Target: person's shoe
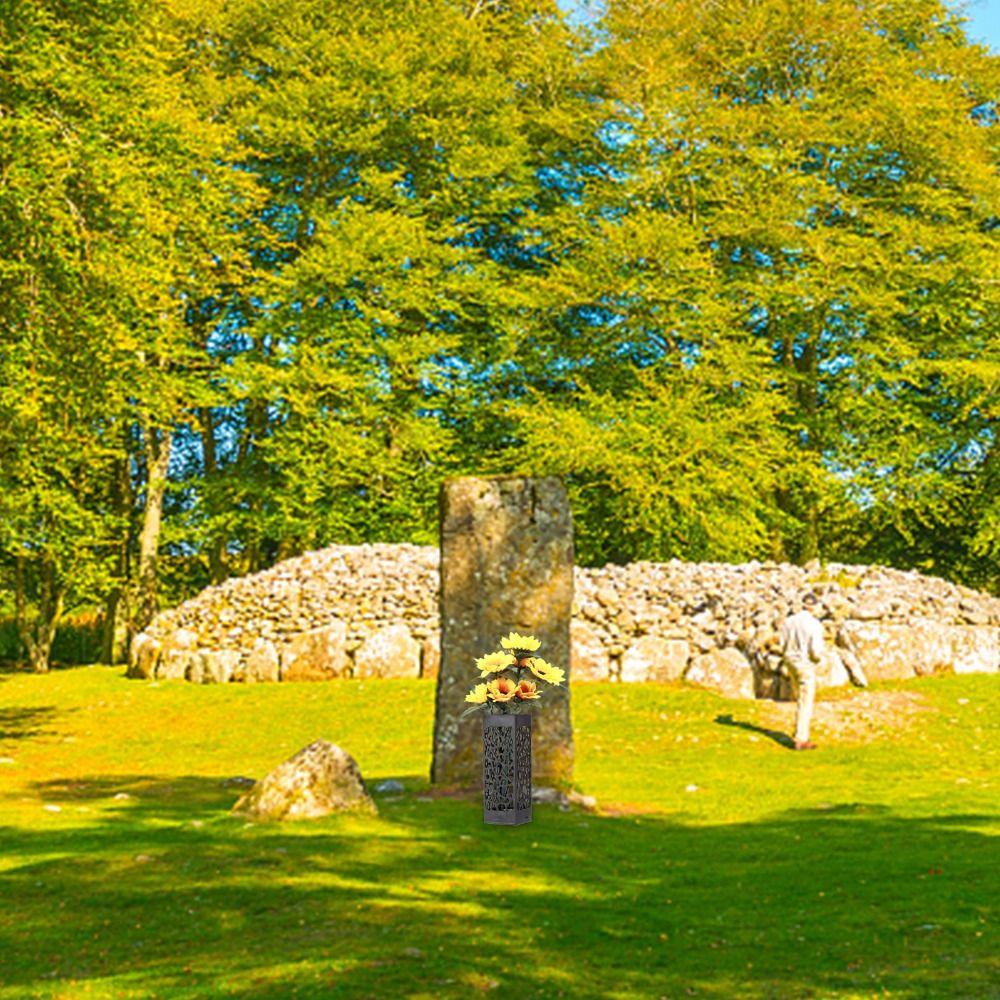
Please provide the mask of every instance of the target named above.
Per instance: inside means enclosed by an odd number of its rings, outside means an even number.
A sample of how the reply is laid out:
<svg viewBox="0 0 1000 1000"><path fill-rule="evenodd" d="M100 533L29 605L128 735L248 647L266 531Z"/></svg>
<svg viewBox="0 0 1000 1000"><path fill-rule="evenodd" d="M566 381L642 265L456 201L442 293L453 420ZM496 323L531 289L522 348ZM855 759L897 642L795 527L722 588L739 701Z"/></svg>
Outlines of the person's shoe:
<svg viewBox="0 0 1000 1000"><path fill-rule="evenodd" d="M800 741L796 740L794 744L794 749L798 751L805 750L812 750L817 748L817 744L810 741Z"/></svg>

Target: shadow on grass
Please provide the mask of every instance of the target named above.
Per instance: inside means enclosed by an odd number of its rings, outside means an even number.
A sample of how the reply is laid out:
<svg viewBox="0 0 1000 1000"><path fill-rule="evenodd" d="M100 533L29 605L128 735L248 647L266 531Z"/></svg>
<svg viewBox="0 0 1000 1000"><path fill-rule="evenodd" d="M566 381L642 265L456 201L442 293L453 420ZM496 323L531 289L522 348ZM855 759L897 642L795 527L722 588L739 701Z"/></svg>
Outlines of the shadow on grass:
<svg viewBox="0 0 1000 1000"><path fill-rule="evenodd" d="M794 740L788 734L745 721L733 719L732 714L719 714L714 721L718 724L742 729L763 735L784 747L794 749Z"/></svg>
<svg viewBox="0 0 1000 1000"><path fill-rule="evenodd" d="M44 734L51 731L44 727L54 719L58 712L55 706L41 706L37 707L5 708L0 710L0 743L13 741Z"/></svg>
<svg viewBox="0 0 1000 1000"><path fill-rule="evenodd" d="M240 792L203 776L99 776L37 786L44 798L59 798L67 814L80 807L85 826L39 831L0 827L0 894L0 953L6 957L0 982L15 995L57 992L93 979L93 988L165 996L466 997L493 988L517 997L823 997L887 992L900 997L987 997L998 982L994 934L998 876L996 839L978 828L997 817L965 815L922 820L898 818L876 803L797 811L762 822L693 827L662 817L609 818L536 806L534 823L520 828L485 828L476 800L382 801L380 818L339 817L297 824L249 825L225 814Z"/></svg>
<svg viewBox="0 0 1000 1000"><path fill-rule="evenodd" d="M0 681L16 675L36 677L43 677L49 674L58 672L80 670L88 670L96 668L104 668L108 665L97 662L73 662L57 660L51 660L46 671L39 672L34 670L26 660L7 660L0 660ZM114 669L124 670L123 666L119 664Z"/></svg>

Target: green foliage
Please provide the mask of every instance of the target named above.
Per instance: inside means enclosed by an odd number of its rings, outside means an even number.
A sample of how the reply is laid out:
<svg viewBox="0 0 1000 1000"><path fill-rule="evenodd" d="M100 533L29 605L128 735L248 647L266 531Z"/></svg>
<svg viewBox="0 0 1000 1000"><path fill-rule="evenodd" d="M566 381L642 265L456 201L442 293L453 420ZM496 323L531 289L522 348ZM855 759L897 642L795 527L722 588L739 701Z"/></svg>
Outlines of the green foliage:
<svg viewBox="0 0 1000 1000"><path fill-rule="evenodd" d="M615 392L597 392L584 385L574 399L550 400L540 396L530 399L522 408L525 445L521 468L567 475L575 510L582 510L586 523L577 547L579 558L586 563L679 557L736 561L767 550L771 515L770 497L781 465L781 441L774 428L775 400L768 392L732 382L733 372L706 359L690 372L677 372L664 365L635 372L634 386ZM589 522L588 512L603 508L613 515L597 525ZM712 384L713 373L721 384Z"/></svg>
<svg viewBox="0 0 1000 1000"><path fill-rule="evenodd" d="M1000 561L997 449L1000 188L996 121L1000 60L967 42L955 15L939 0L781 0L659 3L613 0L593 28L572 28L551 0L359 4L106 0L84 5L3 1L0 33L0 577L20 598L23 639L40 667L63 606L104 601L111 625L124 613L139 628L161 599L327 542L436 539L436 488L451 473L549 472L568 478L582 560L767 557L892 561L996 588Z"/></svg>
<svg viewBox="0 0 1000 1000"><path fill-rule="evenodd" d="M8 3L0 45L0 155L5 167L0 193L0 245L4 246L0 321L0 572L17 595L22 637L33 666L42 670L64 604L97 602L126 582L135 503L157 475L148 463L151 439L168 440L174 423L209 394L203 355L193 343L187 318L192 303L226 278L232 260L231 210L246 182L218 160L229 139L205 116L196 75L177 71L187 46L164 9L128 2L102 2L78 8L57 4Z"/></svg>
<svg viewBox="0 0 1000 1000"><path fill-rule="evenodd" d="M264 210L273 255L225 382L242 416L242 441L221 485L244 519L233 525L230 510L203 510L205 517L224 519L245 547L296 550L329 540L434 540L437 489L442 476L474 466L476 458L461 422L490 389L488 367L506 359L505 343L492 344L515 295L495 254L504 240L518 240L519 217L544 196L536 171L545 159L544 111L538 91L539 25L523 21L524 13L486 10L473 17L454 2L436 2L359 12L355 4L293 4L264 14L256 2L233 6L218 29L232 38L221 73L265 76L269 86L246 90L230 111L267 200ZM569 35L552 7L544 15L544 42L557 58L548 75L568 60Z"/></svg>
<svg viewBox="0 0 1000 1000"><path fill-rule="evenodd" d="M611 3L607 17L611 42L600 55L609 95L630 113L632 178L649 177L645 202L672 219L686 212L718 272L712 290L731 304L771 353L775 384L790 405L782 415L788 464L776 505L801 526L783 525L784 546L793 556L846 555L842 524L829 513L848 504L869 520L861 545L876 550L885 520L905 536L949 510L969 467L995 448L998 287L996 280L998 194L995 129L986 126L998 94L997 60L966 44L953 17L941 3L846 2L822 3L698 4Z"/></svg>

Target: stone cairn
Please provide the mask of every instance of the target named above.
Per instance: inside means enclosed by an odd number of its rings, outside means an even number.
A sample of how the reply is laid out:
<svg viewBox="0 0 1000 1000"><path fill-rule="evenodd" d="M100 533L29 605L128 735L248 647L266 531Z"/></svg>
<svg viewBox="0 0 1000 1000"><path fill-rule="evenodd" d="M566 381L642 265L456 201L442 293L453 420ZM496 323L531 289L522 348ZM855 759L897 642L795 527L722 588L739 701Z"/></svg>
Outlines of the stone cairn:
<svg viewBox="0 0 1000 1000"><path fill-rule="evenodd" d="M820 598L816 613L824 623L829 649L819 677L826 686L848 682L843 660L855 655L871 679L901 678L939 672L997 672L1000 668L1000 599L940 579L878 566L690 563L676 561L576 568L572 634L572 681L605 680L628 682L686 680L737 697L788 697L775 644L779 623L810 592ZM135 639L130 652L130 677L186 678L194 682L317 680L335 677L436 677L439 653L438 549L408 545L334 546L291 559L259 573L210 587L178 607L163 612Z"/></svg>

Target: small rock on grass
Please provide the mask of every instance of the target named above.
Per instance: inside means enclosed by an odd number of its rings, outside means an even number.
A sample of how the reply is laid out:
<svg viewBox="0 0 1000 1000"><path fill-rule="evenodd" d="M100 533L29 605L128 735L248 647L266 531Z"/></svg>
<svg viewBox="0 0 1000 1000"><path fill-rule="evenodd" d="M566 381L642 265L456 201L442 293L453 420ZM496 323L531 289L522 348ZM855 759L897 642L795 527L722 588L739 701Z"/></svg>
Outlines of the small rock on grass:
<svg viewBox="0 0 1000 1000"><path fill-rule="evenodd" d="M544 786L540 786L532 788L532 799L533 803L540 804L545 803L558 804L565 801L565 795L557 789Z"/></svg>
<svg viewBox="0 0 1000 1000"><path fill-rule="evenodd" d="M245 776L233 776L222 781L222 787L227 788L233 788L248 789L253 787L256 783L255 779Z"/></svg>
<svg viewBox="0 0 1000 1000"><path fill-rule="evenodd" d="M405 786L399 781L393 779L389 779L380 782L374 786L374 791L379 794L402 794L405 790Z"/></svg>
<svg viewBox="0 0 1000 1000"><path fill-rule="evenodd" d="M376 806L367 792L357 762L345 751L326 740L316 740L277 767L243 795L233 808L234 813L258 821L316 818L337 812L350 811L377 813Z"/></svg>
<svg viewBox="0 0 1000 1000"><path fill-rule="evenodd" d="M576 805L585 810L590 811L596 810L597 806L597 802L596 797L575 792L570 792L567 797L570 804Z"/></svg>
<svg viewBox="0 0 1000 1000"><path fill-rule="evenodd" d="M539 786L532 789L532 801L536 804L554 804L564 811L574 805L589 811L597 809L597 801L595 797L574 791L566 793L558 789L545 786Z"/></svg>

